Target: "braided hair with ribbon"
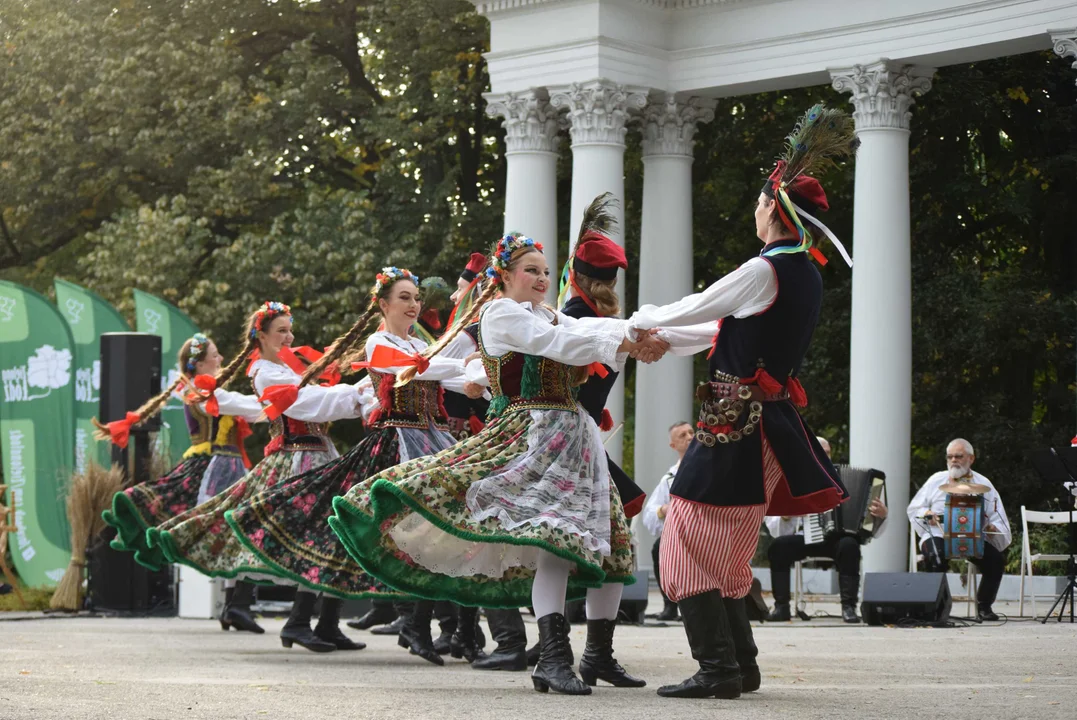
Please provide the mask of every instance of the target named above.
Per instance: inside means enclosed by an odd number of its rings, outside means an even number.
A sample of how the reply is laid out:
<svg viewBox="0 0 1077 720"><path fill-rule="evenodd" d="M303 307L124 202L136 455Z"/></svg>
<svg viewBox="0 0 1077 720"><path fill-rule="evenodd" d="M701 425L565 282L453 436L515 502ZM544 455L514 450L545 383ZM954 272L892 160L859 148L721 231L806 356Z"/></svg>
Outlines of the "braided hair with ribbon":
<svg viewBox="0 0 1077 720"><path fill-rule="evenodd" d="M134 427L156 416L164 407L172 395L184 388L191 387L192 379L196 377L199 363L205 360L213 343L200 331L184 342L178 354L178 366L182 369L179 378L160 393L147 401L137 409L126 413L124 418L104 424L95 418L91 419L95 427L94 438L100 441L110 440L122 449L127 446L130 432ZM205 376L209 381L212 377Z"/></svg>
<svg viewBox="0 0 1077 720"><path fill-rule="evenodd" d="M386 266L377 274L369 295L369 301L363 313L350 328L333 342L322 357L310 365L302 374L302 380L299 387L303 387L321 376L324 371L335 363L338 364L344 354L360 344L373 320L381 315L379 300L387 299L396 283L400 281L408 281L419 287L420 279L408 269L391 266ZM365 354L364 349L347 359L351 361L359 362Z"/></svg>

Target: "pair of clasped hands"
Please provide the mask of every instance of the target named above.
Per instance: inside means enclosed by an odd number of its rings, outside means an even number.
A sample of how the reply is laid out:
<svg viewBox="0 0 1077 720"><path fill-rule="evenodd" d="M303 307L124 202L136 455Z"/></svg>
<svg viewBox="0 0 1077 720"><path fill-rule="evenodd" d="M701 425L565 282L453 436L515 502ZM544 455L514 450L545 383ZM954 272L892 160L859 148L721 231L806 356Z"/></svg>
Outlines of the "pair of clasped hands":
<svg viewBox="0 0 1077 720"><path fill-rule="evenodd" d="M670 348L670 344L658 337L659 329L635 330L637 341L632 341L626 338L618 348L618 352L626 352L637 361L649 364L659 361Z"/></svg>
<svg viewBox="0 0 1077 720"><path fill-rule="evenodd" d="M618 353L627 353L637 361L649 364L659 361L670 348L670 344L658 337L658 328L649 330L636 330L637 340L624 339L618 349ZM473 400L482 396L485 388L473 382L467 382L464 387L465 395ZM481 353L475 351L465 359L465 365L481 357Z"/></svg>

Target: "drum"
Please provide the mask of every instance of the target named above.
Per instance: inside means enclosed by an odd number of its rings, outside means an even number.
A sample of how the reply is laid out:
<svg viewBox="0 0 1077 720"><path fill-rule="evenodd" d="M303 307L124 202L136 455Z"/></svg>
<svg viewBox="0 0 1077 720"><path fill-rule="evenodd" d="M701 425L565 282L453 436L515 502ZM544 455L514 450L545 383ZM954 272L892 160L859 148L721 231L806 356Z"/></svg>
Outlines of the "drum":
<svg viewBox="0 0 1077 720"><path fill-rule="evenodd" d="M944 555L948 559L978 559L983 557L984 547L984 497L980 495L951 494L947 497L943 520Z"/></svg>

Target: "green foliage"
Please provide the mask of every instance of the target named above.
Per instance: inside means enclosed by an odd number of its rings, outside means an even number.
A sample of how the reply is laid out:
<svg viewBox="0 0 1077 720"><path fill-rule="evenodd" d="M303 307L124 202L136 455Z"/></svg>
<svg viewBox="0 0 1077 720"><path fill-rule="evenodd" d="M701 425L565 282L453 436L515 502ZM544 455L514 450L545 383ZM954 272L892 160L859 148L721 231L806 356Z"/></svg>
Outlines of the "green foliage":
<svg viewBox="0 0 1077 720"><path fill-rule="evenodd" d="M45 290L57 273L92 287L127 312L133 286L174 301L230 351L243 315L267 297L285 297L296 311L301 343L326 345L350 324L378 269L387 262L415 268L421 275L457 276L461 256L500 233L501 205L492 198L504 175L497 143L500 128L485 116L487 26L468 2L255 1L208 2L195 0L151 6L90 0L60 6L40 0L26 0L0 21L3 63L0 74L0 275Z"/></svg>
<svg viewBox="0 0 1077 720"><path fill-rule="evenodd" d="M56 274L90 287L130 314L132 286L179 304L230 353L246 312L267 298L280 298L295 308L299 342L325 346L352 322L379 267L389 262L454 280L469 250L485 249L501 232L504 188L503 135L499 122L485 117L487 23L466 0L182 0L167 3L8 1L0 14L0 276L49 293ZM1024 457L1030 449L1067 442L1073 434L1076 245L1072 240L1071 201L1077 194L1077 91L1070 65L1047 52L940 69L933 89L915 105L910 142L913 280L913 484L941 466L944 444L955 435L967 437L978 448L977 468L996 482L1012 515L1020 503L1041 509L1059 493L1035 480ZM695 266L700 289L758 252L752 215L760 189L798 118L816 103L848 111L848 98L825 86L719 100L714 121L699 128L693 169ZM824 310L802 376L811 398L807 418L843 458L847 452L850 274L824 240ZM629 132L625 163L625 232L629 263L626 312L632 312L639 281L639 229L643 176L639 133ZM822 175L832 208L824 220L852 249L853 162ZM558 169L560 257L568 250L571 150L565 142ZM634 366L626 371L627 413L631 419ZM631 450L635 428L630 421L623 434Z"/></svg>

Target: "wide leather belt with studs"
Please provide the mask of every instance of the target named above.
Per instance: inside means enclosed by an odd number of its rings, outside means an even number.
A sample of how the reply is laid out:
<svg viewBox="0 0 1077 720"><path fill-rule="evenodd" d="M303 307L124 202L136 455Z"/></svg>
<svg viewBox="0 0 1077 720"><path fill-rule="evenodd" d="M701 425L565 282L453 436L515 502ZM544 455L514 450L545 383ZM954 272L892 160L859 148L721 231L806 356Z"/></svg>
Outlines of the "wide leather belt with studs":
<svg viewBox="0 0 1077 720"><path fill-rule="evenodd" d="M695 438L706 447L738 441L756 431L760 422L764 402L786 400L790 397L785 390L775 394L766 394L759 386L722 382L702 383L697 390L697 396L702 402Z"/></svg>

